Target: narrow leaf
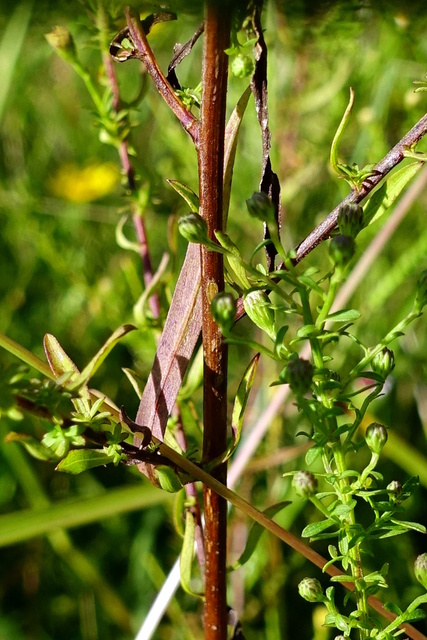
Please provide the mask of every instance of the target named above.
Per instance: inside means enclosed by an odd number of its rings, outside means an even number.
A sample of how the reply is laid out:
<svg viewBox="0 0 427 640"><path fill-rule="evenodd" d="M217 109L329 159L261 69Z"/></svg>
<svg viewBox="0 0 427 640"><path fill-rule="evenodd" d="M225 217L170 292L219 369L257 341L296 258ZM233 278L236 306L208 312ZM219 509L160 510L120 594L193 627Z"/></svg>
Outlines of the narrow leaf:
<svg viewBox="0 0 427 640"><path fill-rule="evenodd" d="M172 187L185 201L188 205L191 212L195 213L199 213L199 199L195 192L187 185L177 180L168 179L167 181Z"/></svg>
<svg viewBox="0 0 427 640"><path fill-rule="evenodd" d="M71 450L68 454L57 466L55 470L72 474L78 474L92 468L105 465L114 461L114 458L103 451L99 450Z"/></svg>
<svg viewBox="0 0 427 640"><path fill-rule="evenodd" d="M251 93L251 88L247 87L238 102L231 115L226 127L225 133L225 137L223 183L223 227L225 230L228 214L233 170L237 146L238 135L240 127Z"/></svg>
<svg viewBox="0 0 427 640"><path fill-rule="evenodd" d="M346 310L341 310L331 314L326 317L324 321L335 322L344 322L357 320L361 315L359 311L352 309L344 309Z"/></svg>
<svg viewBox="0 0 427 640"><path fill-rule="evenodd" d="M78 385L87 383L89 379L93 376L116 344L128 333L136 329L136 327L130 324L125 324L116 329L89 363L78 377L76 381Z"/></svg>
<svg viewBox="0 0 427 640"><path fill-rule="evenodd" d="M240 440L243 420L249 396L254 380L256 371L260 356L260 354L256 354L249 364L245 371L237 391L232 412L231 425L233 440L232 445L227 453L225 460L229 458L237 446Z"/></svg>
<svg viewBox="0 0 427 640"><path fill-rule="evenodd" d="M423 162L415 162L405 166L393 173L379 189L373 193L363 208L364 212L364 222L365 226L380 218L398 197L407 184L423 166Z"/></svg>
<svg viewBox="0 0 427 640"><path fill-rule="evenodd" d="M256 522L252 526L250 530L245 548L238 560L229 568L230 571L235 570L245 564L250 558L254 552L265 527ZM289 501L285 501L272 505L262 512L263 514L271 518L282 510L292 502Z"/></svg>
<svg viewBox="0 0 427 640"><path fill-rule="evenodd" d="M65 373L73 372L78 375L80 373L76 365L66 353L56 338L50 334L46 334L44 337L43 342L45 353L50 367L55 379L59 378ZM73 382L77 376L73 375L71 379Z"/></svg>
<svg viewBox="0 0 427 640"><path fill-rule="evenodd" d="M324 520L307 525L304 529L301 534L302 537L313 537L332 526L333 526L337 523L330 519Z"/></svg>
<svg viewBox="0 0 427 640"><path fill-rule="evenodd" d="M191 588L191 574L194 551L195 535L195 519L193 514L189 508L186 512L184 537L183 544L180 556L180 567L181 585L185 592L193 596L202 597L204 595L196 592Z"/></svg>

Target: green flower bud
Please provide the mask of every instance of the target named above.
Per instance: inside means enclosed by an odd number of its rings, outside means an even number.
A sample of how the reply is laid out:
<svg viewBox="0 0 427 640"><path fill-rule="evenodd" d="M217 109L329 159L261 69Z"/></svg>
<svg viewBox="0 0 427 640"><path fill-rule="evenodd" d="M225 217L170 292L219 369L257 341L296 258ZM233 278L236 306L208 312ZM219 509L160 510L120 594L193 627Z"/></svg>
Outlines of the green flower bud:
<svg viewBox="0 0 427 640"><path fill-rule="evenodd" d="M212 317L219 326L223 333L228 333L234 324L236 312L236 302L232 294L227 292L219 292L212 300L210 309Z"/></svg>
<svg viewBox="0 0 427 640"><path fill-rule="evenodd" d="M365 435L365 439L368 446L372 453L379 455L387 441L388 437L387 431L385 426L379 423L372 423L367 427Z"/></svg>
<svg viewBox="0 0 427 640"><path fill-rule="evenodd" d="M298 395L303 395L311 386L313 375L313 365L308 361L300 358L296 358L289 361L285 371L285 380L290 386L293 392Z"/></svg>
<svg viewBox="0 0 427 640"><path fill-rule="evenodd" d="M415 301L415 309L417 313L421 313L422 310L427 303L427 270L424 270L421 274L417 282L416 294Z"/></svg>
<svg viewBox="0 0 427 640"><path fill-rule="evenodd" d="M348 236L355 238L364 226L363 222L364 216L362 207L359 205L352 202L341 207L338 214L338 224L339 230L342 235Z"/></svg>
<svg viewBox="0 0 427 640"><path fill-rule="evenodd" d="M331 240L329 247L329 255L332 262L335 266L342 268L348 264L353 256L355 251L355 243L353 237L346 235L339 235Z"/></svg>
<svg viewBox="0 0 427 640"><path fill-rule="evenodd" d="M373 372L381 376L384 381L393 370L395 366L394 352L386 347L372 359L371 365Z"/></svg>
<svg viewBox="0 0 427 640"><path fill-rule="evenodd" d="M239 78L243 78L252 75L254 68L254 63L251 57L240 54L232 59L231 66L231 70L234 76Z"/></svg>
<svg viewBox="0 0 427 640"><path fill-rule="evenodd" d="M321 602L325 600L325 596L323 592L322 586L318 580L314 578L305 578L298 584L298 589L300 596L309 602Z"/></svg>
<svg viewBox="0 0 427 640"><path fill-rule="evenodd" d="M395 505L399 503L402 492L402 486L400 482L396 480L389 483L386 488L389 493L390 501L391 503L395 504Z"/></svg>
<svg viewBox="0 0 427 640"><path fill-rule="evenodd" d="M48 42L65 61L74 62L77 60L77 55L74 42L70 32L66 27L58 26L53 29L53 31L45 35L45 37Z"/></svg>
<svg viewBox="0 0 427 640"><path fill-rule="evenodd" d="M263 192L255 192L246 202L247 207L250 215L266 223L275 223L275 211L274 206L267 194Z"/></svg>
<svg viewBox="0 0 427 640"><path fill-rule="evenodd" d="M260 290L254 290L245 294L243 298L243 304L245 311L254 324L267 333L267 334L274 342L276 338L276 333L274 328L275 320L275 315L273 309L272 311L270 300L264 292Z"/></svg>
<svg viewBox="0 0 427 640"><path fill-rule="evenodd" d="M186 216L181 217L178 221L178 227L181 234L188 242L201 244L205 245L210 243L206 221L198 213L191 213Z"/></svg>
<svg viewBox="0 0 427 640"><path fill-rule="evenodd" d="M425 589L427 589L427 553L423 553L416 558L414 565L414 570L416 579L420 582Z"/></svg>
<svg viewBox="0 0 427 640"><path fill-rule="evenodd" d="M298 496L308 498L316 493L318 484L316 479L314 475L310 472L306 471L298 471L294 476L292 482L292 486Z"/></svg>

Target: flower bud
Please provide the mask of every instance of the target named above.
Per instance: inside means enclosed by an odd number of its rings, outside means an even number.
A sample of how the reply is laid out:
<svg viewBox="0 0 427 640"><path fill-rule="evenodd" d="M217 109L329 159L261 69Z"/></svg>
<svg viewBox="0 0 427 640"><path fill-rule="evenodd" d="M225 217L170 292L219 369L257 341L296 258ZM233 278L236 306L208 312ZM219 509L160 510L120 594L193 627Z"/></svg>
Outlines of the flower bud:
<svg viewBox="0 0 427 640"><path fill-rule="evenodd" d="M240 54L235 56L231 63L231 70L234 76L239 78L243 78L252 75L254 68L254 63L251 57Z"/></svg>
<svg viewBox="0 0 427 640"><path fill-rule="evenodd" d="M349 203L341 207L339 211L337 220L340 233L343 235L349 236L355 238L364 226L363 222L364 218L363 210L360 205L353 203Z"/></svg>
<svg viewBox="0 0 427 640"><path fill-rule="evenodd" d="M424 270L421 274L417 282L415 302L415 308L416 312L421 313L422 309L427 303L427 270Z"/></svg>
<svg viewBox="0 0 427 640"><path fill-rule="evenodd" d="M228 333L234 324L236 312L236 302L232 294L227 292L219 292L212 300L210 309L212 317L219 326L224 334Z"/></svg>
<svg viewBox="0 0 427 640"><path fill-rule="evenodd" d="M290 386L293 392L298 395L303 395L311 386L313 375L313 365L308 361L300 358L296 358L289 361L285 371L285 380Z"/></svg>
<svg viewBox="0 0 427 640"><path fill-rule="evenodd" d="M390 502L394 504L397 504L400 500L402 493L402 486L400 482L396 480L394 480L388 484L386 488L389 494Z"/></svg>
<svg viewBox="0 0 427 640"><path fill-rule="evenodd" d="M181 234L187 241L193 243L206 244L210 243L206 221L198 213L191 213L186 216L181 217L178 221L178 227Z"/></svg>
<svg viewBox="0 0 427 640"><path fill-rule="evenodd" d="M298 584L298 589L300 596L309 602L321 602L325 600L325 598L322 587L320 583L317 579L313 578L305 578Z"/></svg>
<svg viewBox="0 0 427 640"><path fill-rule="evenodd" d="M77 56L74 41L68 29L62 26L56 26L53 31L45 35L45 37L48 42L57 52L63 59L72 62L77 61Z"/></svg>
<svg viewBox="0 0 427 640"><path fill-rule="evenodd" d="M267 335L273 340L277 339L274 327L275 321L275 315L271 307L270 300L264 292L260 290L253 290L245 294L243 298L243 304L245 311L254 324L267 333Z"/></svg>
<svg viewBox="0 0 427 640"><path fill-rule="evenodd" d="M379 455L381 451L386 443L388 438L387 431L385 426L379 423L372 423L367 427L365 437L366 442L369 448L373 454Z"/></svg>
<svg viewBox="0 0 427 640"><path fill-rule="evenodd" d="M332 262L335 266L342 268L346 266L354 255L355 249L355 243L353 237L346 235L338 235L331 240L329 247L329 255Z"/></svg>
<svg viewBox="0 0 427 640"><path fill-rule="evenodd" d="M380 352L376 354L371 363L371 367L373 372L381 376L384 381L393 370L395 366L395 362L394 355L393 351L385 347Z"/></svg>
<svg viewBox="0 0 427 640"><path fill-rule="evenodd" d="M427 553L422 553L424 554L419 555L415 561L414 566L414 570L416 579L420 582L425 589L427 589Z"/></svg>
<svg viewBox="0 0 427 640"><path fill-rule="evenodd" d="M264 222L268 223L275 222L275 211L274 206L267 194L263 192L255 192L246 202L247 207L250 215Z"/></svg>
<svg viewBox="0 0 427 640"><path fill-rule="evenodd" d="M294 476L292 482L292 486L298 496L305 498L308 498L316 493L318 484L317 480L314 475L310 472L306 471L298 471Z"/></svg>

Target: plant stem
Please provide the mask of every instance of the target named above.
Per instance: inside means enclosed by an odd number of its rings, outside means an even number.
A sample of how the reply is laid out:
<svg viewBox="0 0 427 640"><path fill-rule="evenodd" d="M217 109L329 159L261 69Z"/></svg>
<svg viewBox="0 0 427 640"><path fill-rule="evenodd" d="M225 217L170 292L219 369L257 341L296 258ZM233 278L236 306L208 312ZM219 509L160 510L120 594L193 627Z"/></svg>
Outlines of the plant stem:
<svg viewBox="0 0 427 640"><path fill-rule="evenodd" d="M126 8L125 12L130 34L138 52L137 56L144 64L149 74L153 80L160 94L176 116L185 130L188 132L196 146L198 142L199 129L197 120L183 104L173 90L160 68L148 43L138 15L130 10L130 8Z"/></svg>
<svg viewBox="0 0 427 640"><path fill-rule="evenodd" d="M135 178L134 168L131 161L129 151L129 142L127 138L119 140L118 151L123 173L126 177L127 185L131 197L130 202L133 222L139 245L139 252L143 269L143 278L146 289L148 289L153 279L153 272L147 237L147 235L143 213L136 197L138 190L138 184ZM109 52L109 45L107 37L107 31L108 23L103 4L99 2L96 20L100 34L103 63L106 75L112 94L112 107L117 114L122 107L118 83L113 61ZM149 298L149 305L153 318L160 318L160 304L158 294L155 290Z"/></svg>
<svg viewBox="0 0 427 640"><path fill-rule="evenodd" d="M214 231L223 229L223 169L228 59L224 51L229 46L230 22L228 1L220 5L212 0L207 0L205 7L205 29L203 59L203 85L200 122L198 158L200 211L207 223L210 239L215 240ZM202 324L204 359L204 410L203 459L205 463L215 458L225 451L227 431L227 347L221 332L210 313L210 303L217 292L224 289L223 256L201 246L202 286L202 305L203 319ZM205 520L205 550L206 558L205 581L205 612L204 619L206 640L227 640L226 565L226 531L227 509L226 501L208 487L204 487ZM213 475L226 485L226 465L222 464L213 470Z"/></svg>

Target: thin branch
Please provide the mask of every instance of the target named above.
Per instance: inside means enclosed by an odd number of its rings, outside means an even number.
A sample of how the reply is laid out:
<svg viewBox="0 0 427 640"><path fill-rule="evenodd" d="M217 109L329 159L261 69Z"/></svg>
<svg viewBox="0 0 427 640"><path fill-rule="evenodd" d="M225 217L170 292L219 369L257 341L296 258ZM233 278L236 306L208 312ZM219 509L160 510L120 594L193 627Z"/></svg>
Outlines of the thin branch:
<svg viewBox="0 0 427 640"><path fill-rule="evenodd" d="M143 269L143 276L145 288L148 289L153 279L153 270L150 255L146 230L142 212L134 199L131 202L131 211L134 226L139 245L139 251ZM102 58L107 79L112 92L112 101L114 112L119 112L122 107L119 87L113 62L107 46L103 46ZM123 173L126 177L128 188L131 194L136 193L138 187L135 177L135 172L130 157L128 139L124 139L119 143L118 151ZM149 299L150 309L154 319L160 317L160 304L157 292L155 290ZM101 27L106 23L104 9L100 3L98 14L98 21L100 24L100 30L103 35L106 32Z"/></svg>
<svg viewBox="0 0 427 640"><path fill-rule="evenodd" d="M374 175L365 180L359 190L354 190L315 228L298 246L296 250L296 258L295 262L298 263L307 255L319 244L330 236L331 231L336 227L339 211L343 205L351 203L360 203L384 178L388 173L404 159L406 150L410 149L416 145L427 132L427 113L419 121L393 148L373 169Z"/></svg>
<svg viewBox="0 0 427 640"><path fill-rule="evenodd" d="M155 84L158 91L178 119L182 126L190 135L196 147L198 143L199 127L198 122L194 115L184 106L173 90L159 66L149 45L138 15L132 12L128 6L125 11L129 32L136 49L132 57L135 57L142 61Z"/></svg>

